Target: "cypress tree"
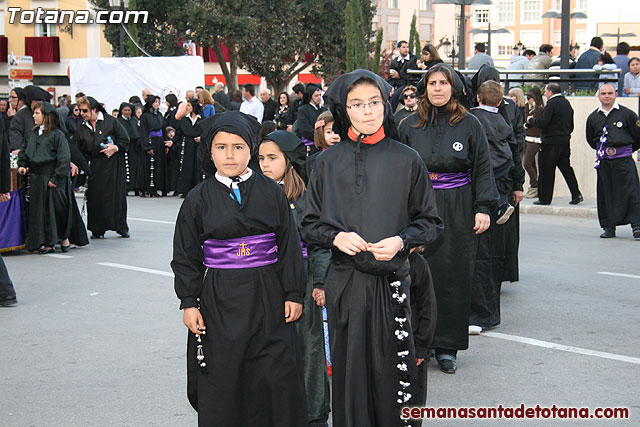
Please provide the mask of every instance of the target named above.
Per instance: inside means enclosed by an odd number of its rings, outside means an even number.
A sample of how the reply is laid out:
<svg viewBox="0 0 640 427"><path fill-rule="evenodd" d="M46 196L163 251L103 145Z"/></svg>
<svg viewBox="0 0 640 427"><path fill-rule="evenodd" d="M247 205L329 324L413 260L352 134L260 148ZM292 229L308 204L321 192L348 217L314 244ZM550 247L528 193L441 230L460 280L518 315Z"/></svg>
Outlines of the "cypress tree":
<svg viewBox="0 0 640 427"><path fill-rule="evenodd" d="M383 28L378 28L377 33L375 47L374 57L373 57L371 70L376 74L379 73L381 57L381 49L383 38Z"/></svg>

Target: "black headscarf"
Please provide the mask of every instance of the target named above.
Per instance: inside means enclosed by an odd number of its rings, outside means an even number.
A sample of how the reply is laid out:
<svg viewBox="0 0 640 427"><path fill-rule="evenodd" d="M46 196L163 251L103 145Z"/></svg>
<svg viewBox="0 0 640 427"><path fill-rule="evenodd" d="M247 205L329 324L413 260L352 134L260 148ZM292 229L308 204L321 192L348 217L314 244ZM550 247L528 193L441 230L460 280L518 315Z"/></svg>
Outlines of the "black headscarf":
<svg viewBox="0 0 640 427"><path fill-rule="evenodd" d="M319 90L321 91L323 89L317 85L313 83L309 83L306 87L302 100L300 104L300 105L304 105L305 104L310 103L311 100L314 93Z"/></svg>
<svg viewBox="0 0 640 427"><path fill-rule="evenodd" d="M499 71L495 68L484 64L471 79L473 92L475 97L479 88L484 82L489 81L494 81L500 83L500 75Z"/></svg>
<svg viewBox="0 0 640 427"><path fill-rule="evenodd" d="M463 97L464 85L460 77L452 67L447 64L439 63L429 69L428 73L438 72L437 71L442 68L446 68L452 73L454 82L452 95L459 100ZM416 86L417 91L419 98L425 93L426 86L425 78L427 74L426 72Z"/></svg>
<svg viewBox="0 0 640 427"><path fill-rule="evenodd" d="M216 169L211 156L211 145L214 138L218 132L226 132L240 136L248 145L253 158L258 146L258 140L257 136L260 124L254 117L237 111L229 111L220 114L216 114L198 123L202 133L205 137L201 144L203 151L202 169L207 177L214 176Z"/></svg>
<svg viewBox="0 0 640 427"><path fill-rule="evenodd" d="M153 108L153 104L159 97L155 95L148 95L145 99L145 103L143 109L143 113L149 111L158 111L154 109Z"/></svg>
<svg viewBox="0 0 640 427"><path fill-rule="evenodd" d="M90 96L87 96L87 100L89 101L90 109L95 109L100 112L104 114L108 114L102 105L94 98Z"/></svg>
<svg viewBox="0 0 640 427"><path fill-rule="evenodd" d="M334 119L333 130L340 135L342 140L346 140L349 127L352 125L348 116L346 106L348 90L354 83L364 77L372 79L377 85L381 92L381 95L385 103L383 127L385 131L385 135L393 139L399 139L392 110L389 102L389 97L392 87L384 79L368 70L359 69L349 73L344 74L335 79L327 91L324 96L325 101L329 106Z"/></svg>
<svg viewBox="0 0 640 427"><path fill-rule="evenodd" d="M307 183L305 165L307 157L307 152L306 147L302 141L294 134L285 130L277 130L266 135L263 141L272 141L277 144L280 149L289 160L291 165L301 177ZM288 172L288 167L286 173Z"/></svg>
<svg viewBox="0 0 640 427"><path fill-rule="evenodd" d="M135 113L135 106L127 102L124 102L120 104L118 112L118 117L123 117L122 115L122 111L125 107L129 107L131 110L131 116L129 117L134 117Z"/></svg>
<svg viewBox="0 0 640 427"><path fill-rule="evenodd" d="M16 94L19 100L22 100L25 104L26 102L26 97L22 88L18 87L12 89Z"/></svg>
<svg viewBox="0 0 640 427"><path fill-rule="evenodd" d="M25 100L25 104L31 109L31 101L37 101L48 102L52 98L52 94L45 90L37 86L29 85L23 89Z"/></svg>

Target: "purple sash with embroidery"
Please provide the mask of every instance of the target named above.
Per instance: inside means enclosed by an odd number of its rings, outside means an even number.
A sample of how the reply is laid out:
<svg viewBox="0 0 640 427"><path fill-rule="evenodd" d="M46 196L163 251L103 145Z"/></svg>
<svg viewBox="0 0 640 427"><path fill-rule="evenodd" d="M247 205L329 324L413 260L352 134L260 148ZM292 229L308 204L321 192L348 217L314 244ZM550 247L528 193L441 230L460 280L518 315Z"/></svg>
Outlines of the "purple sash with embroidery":
<svg viewBox="0 0 640 427"><path fill-rule="evenodd" d="M628 146L616 147L606 147L605 150L603 159L615 159L632 156L633 152L633 145L626 145Z"/></svg>
<svg viewBox="0 0 640 427"><path fill-rule="evenodd" d="M221 269L235 269L261 267L275 263L278 261L276 241L274 232L265 234L223 240L211 239L206 240L203 245L204 258L203 263L206 267Z"/></svg>
<svg viewBox="0 0 640 427"><path fill-rule="evenodd" d="M162 130L153 130L155 131L151 131L148 133L149 137L162 137L163 135L163 134Z"/></svg>
<svg viewBox="0 0 640 427"><path fill-rule="evenodd" d="M304 137L301 137L301 139L307 147L308 146L315 146L315 145L314 141L312 141Z"/></svg>
<svg viewBox="0 0 640 427"><path fill-rule="evenodd" d="M431 179L433 188L436 189L450 189L460 187L467 184L471 182L471 172L469 169L468 171L459 173L446 173L430 172L429 175Z"/></svg>

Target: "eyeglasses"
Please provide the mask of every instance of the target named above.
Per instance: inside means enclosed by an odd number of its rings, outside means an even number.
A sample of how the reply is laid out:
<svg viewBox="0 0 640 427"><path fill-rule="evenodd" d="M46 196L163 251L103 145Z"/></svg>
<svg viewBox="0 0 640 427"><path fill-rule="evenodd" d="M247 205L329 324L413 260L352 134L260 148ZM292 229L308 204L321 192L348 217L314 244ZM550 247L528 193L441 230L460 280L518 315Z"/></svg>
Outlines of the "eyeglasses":
<svg viewBox="0 0 640 427"><path fill-rule="evenodd" d="M406 99L411 99L416 98L416 94L414 93L410 94L407 94L403 95L403 98Z"/></svg>
<svg viewBox="0 0 640 427"><path fill-rule="evenodd" d="M80 112L82 112L86 113L90 111L89 109L79 109Z"/></svg>
<svg viewBox="0 0 640 427"><path fill-rule="evenodd" d="M351 105L347 105L347 108L360 111L364 111L367 106L368 106L372 109L380 107L384 105L382 100L376 100L366 103L356 103Z"/></svg>

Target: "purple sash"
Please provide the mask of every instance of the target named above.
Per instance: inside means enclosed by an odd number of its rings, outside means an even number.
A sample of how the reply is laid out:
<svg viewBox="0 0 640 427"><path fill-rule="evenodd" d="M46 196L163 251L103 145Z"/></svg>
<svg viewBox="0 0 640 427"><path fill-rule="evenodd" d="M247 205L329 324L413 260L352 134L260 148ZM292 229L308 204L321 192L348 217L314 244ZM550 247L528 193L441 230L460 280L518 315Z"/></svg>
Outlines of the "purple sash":
<svg viewBox="0 0 640 427"><path fill-rule="evenodd" d="M315 146L315 145L314 141L312 141L304 137L301 137L301 139L307 147L308 146Z"/></svg>
<svg viewBox="0 0 640 427"><path fill-rule="evenodd" d="M163 134L162 130L153 130L155 131L151 131L148 133L149 137L162 137L163 135Z"/></svg>
<svg viewBox="0 0 640 427"><path fill-rule="evenodd" d="M265 234L223 240L211 239L206 240L203 245L204 259L203 264L207 267L221 269L235 269L261 267L275 263L278 261L276 241L274 232Z"/></svg>
<svg viewBox="0 0 640 427"><path fill-rule="evenodd" d="M308 258L308 254L307 247L306 243L302 240L302 237L300 233L298 233L300 237L300 243L302 251L303 257L304 259Z"/></svg>
<svg viewBox="0 0 640 427"><path fill-rule="evenodd" d="M455 173L446 173L430 172L429 176L430 176L432 183L433 189L450 189L460 187L467 184L471 182L471 171L469 170L465 172Z"/></svg>
<svg viewBox="0 0 640 427"><path fill-rule="evenodd" d="M605 152L604 159L615 159L619 158L628 157L633 154L633 145L626 145L628 146L616 147L606 147Z"/></svg>

